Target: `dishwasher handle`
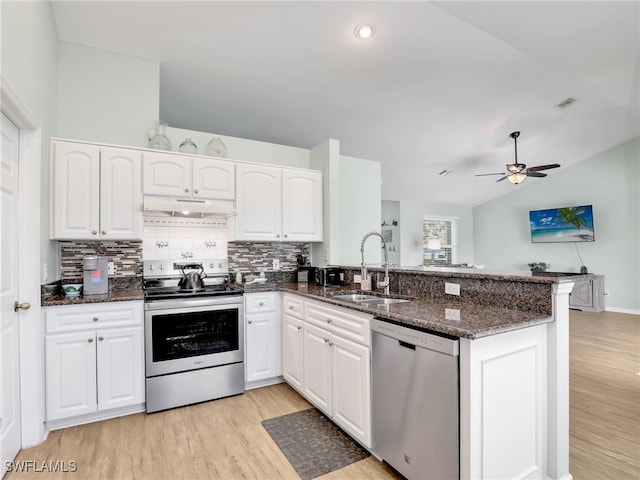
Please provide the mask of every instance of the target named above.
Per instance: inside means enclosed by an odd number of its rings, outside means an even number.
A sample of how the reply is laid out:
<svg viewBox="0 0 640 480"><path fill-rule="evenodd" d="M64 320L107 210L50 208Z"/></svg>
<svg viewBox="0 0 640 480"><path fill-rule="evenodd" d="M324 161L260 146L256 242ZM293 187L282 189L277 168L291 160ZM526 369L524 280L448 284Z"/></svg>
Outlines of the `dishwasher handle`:
<svg viewBox="0 0 640 480"><path fill-rule="evenodd" d="M405 348L410 349L415 351L416 350L416 346L412 344L405 342L401 340L398 340L400 346Z"/></svg>

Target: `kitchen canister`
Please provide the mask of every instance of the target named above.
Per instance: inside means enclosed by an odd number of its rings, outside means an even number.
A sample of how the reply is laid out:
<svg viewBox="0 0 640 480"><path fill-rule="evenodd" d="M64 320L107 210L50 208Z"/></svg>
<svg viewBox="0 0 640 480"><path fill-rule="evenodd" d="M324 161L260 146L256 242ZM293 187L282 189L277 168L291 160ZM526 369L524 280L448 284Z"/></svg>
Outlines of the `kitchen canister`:
<svg viewBox="0 0 640 480"><path fill-rule="evenodd" d="M172 147L169 139L166 135L166 131L167 123L159 121L155 121L154 124L155 126L148 132L149 147L153 149L160 150L171 151Z"/></svg>

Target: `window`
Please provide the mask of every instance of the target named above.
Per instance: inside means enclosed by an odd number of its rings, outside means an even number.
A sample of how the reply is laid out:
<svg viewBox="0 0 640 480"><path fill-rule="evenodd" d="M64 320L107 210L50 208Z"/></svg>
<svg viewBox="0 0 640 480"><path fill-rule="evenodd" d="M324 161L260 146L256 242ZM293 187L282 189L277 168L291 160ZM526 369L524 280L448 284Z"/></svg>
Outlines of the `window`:
<svg viewBox="0 0 640 480"><path fill-rule="evenodd" d="M457 259L457 217L449 217L425 215L423 222L423 265L446 265L455 264ZM440 245L434 245L434 242L429 242L429 240L439 240Z"/></svg>

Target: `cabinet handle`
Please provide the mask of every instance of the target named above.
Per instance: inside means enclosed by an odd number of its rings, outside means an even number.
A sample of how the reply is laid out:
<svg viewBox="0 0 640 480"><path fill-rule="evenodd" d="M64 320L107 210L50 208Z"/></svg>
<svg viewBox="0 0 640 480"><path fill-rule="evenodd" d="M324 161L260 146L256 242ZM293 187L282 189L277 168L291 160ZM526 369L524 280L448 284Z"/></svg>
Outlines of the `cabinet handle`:
<svg viewBox="0 0 640 480"><path fill-rule="evenodd" d="M301 330L302 328L302 326L297 326L297 330Z"/></svg>
<svg viewBox="0 0 640 480"><path fill-rule="evenodd" d="M92 319L94 322L99 320L99 318L97 317L93 317L93 319Z"/></svg>
<svg viewBox="0 0 640 480"><path fill-rule="evenodd" d="M284 234L284 238L288 238L288 234Z"/></svg>
<svg viewBox="0 0 640 480"><path fill-rule="evenodd" d="M194 191L195 194L198 194L199 192L198 188L197 190L196 188Z"/></svg>
<svg viewBox="0 0 640 480"><path fill-rule="evenodd" d="M332 319L328 318L326 320L327 323L332 323Z"/></svg>
<svg viewBox="0 0 640 480"><path fill-rule="evenodd" d="M280 238L280 234L276 234L276 238Z"/></svg>
<svg viewBox="0 0 640 480"><path fill-rule="evenodd" d="M324 338L324 342L327 343L329 343L329 339L328 338Z"/></svg>
<svg viewBox="0 0 640 480"><path fill-rule="evenodd" d="M104 230L102 230L101 233L102 235L106 235L107 232Z"/></svg>
<svg viewBox="0 0 640 480"><path fill-rule="evenodd" d="M98 233L97 230L93 230L90 232L94 235L96 235Z"/></svg>
<svg viewBox="0 0 640 480"><path fill-rule="evenodd" d="M328 344L331 348L334 344L334 343L330 341Z"/></svg>
<svg viewBox="0 0 640 480"><path fill-rule="evenodd" d="M104 337L103 336L99 336L98 339L99 341L103 341L104 339Z"/></svg>
<svg viewBox="0 0 640 480"><path fill-rule="evenodd" d="M264 302L262 301L260 301L259 304L259 306L264 306Z"/></svg>
<svg viewBox="0 0 640 480"><path fill-rule="evenodd" d="M188 193L189 193L190 189L189 188L185 188L185 192Z"/></svg>
<svg viewBox="0 0 640 480"><path fill-rule="evenodd" d="M293 304L292 306L291 304L289 307L290 310L293 310L294 308Z"/></svg>
<svg viewBox="0 0 640 480"><path fill-rule="evenodd" d="M248 324L252 324L252 320L248 320Z"/></svg>
<svg viewBox="0 0 640 480"><path fill-rule="evenodd" d="M91 343L95 340L94 339L93 337L89 338L88 337L88 342Z"/></svg>

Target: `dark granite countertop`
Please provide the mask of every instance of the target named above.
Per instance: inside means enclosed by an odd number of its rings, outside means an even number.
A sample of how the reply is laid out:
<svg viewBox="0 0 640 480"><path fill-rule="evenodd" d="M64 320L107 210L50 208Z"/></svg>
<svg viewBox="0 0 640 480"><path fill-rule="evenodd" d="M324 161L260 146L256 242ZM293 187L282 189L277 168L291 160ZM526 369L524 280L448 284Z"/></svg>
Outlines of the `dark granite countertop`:
<svg viewBox="0 0 640 480"><path fill-rule="evenodd" d="M313 284L281 283L269 283L253 286L235 285L244 288L245 293L265 291L281 291L299 294L309 298L371 314L379 318L396 322L456 337L475 339L528 327L553 322L553 317L542 313L479 305L471 303L450 302L439 299L414 299L409 302L375 306L367 306L331 298L338 293L359 291L335 286L321 287ZM454 316L458 311L460 320L448 320L446 314L448 309Z"/></svg>
<svg viewBox="0 0 640 480"><path fill-rule="evenodd" d="M107 294L99 295L82 295L75 297L70 297L62 295L54 295L46 298L42 295L41 306L45 307L50 306L87 304L96 303L143 300L143 289L131 289L133 290L119 291L112 291Z"/></svg>

